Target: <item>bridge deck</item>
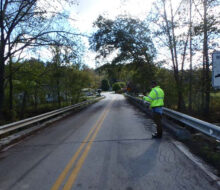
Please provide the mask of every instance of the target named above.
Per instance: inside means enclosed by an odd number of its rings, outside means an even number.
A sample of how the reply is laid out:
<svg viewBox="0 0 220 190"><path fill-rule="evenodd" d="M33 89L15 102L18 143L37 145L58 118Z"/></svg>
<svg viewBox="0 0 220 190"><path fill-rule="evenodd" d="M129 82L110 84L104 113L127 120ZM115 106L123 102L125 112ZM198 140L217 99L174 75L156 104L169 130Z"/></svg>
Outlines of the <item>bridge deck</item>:
<svg viewBox="0 0 220 190"><path fill-rule="evenodd" d="M74 115L53 124L49 127L40 131L36 134L27 138L18 144L0 153L0 190L41 190L76 189L83 190L87 189L108 190L202 190L213 190L217 188L203 172L177 148L172 142L169 134L165 133L163 139L151 139L151 134L154 129L154 125L151 119L128 103L122 95L117 95L108 93L105 99Z"/></svg>

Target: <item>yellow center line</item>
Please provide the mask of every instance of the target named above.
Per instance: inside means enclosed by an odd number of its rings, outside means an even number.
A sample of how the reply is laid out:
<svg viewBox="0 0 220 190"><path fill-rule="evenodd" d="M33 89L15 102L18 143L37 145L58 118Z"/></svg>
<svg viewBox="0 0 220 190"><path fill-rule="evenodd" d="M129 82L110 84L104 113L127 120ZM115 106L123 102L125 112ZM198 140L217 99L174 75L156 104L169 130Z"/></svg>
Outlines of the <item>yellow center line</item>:
<svg viewBox="0 0 220 190"><path fill-rule="evenodd" d="M107 107L103 113L99 118L95 124L89 132L89 133L85 139L84 139L82 144L80 146L77 151L67 165L56 181L51 189L52 190L58 190L62 183L66 177L69 171L75 162L81 152L88 141L90 137L94 131L97 126L100 122L105 114L108 107L111 103L111 101L107 106Z"/></svg>
<svg viewBox="0 0 220 190"><path fill-rule="evenodd" d="M96 129L90 141L84 151L82 155L78 161L75 168L74 169L69 178L63 189L64 190L70 190L73 185L80 170L87 156L90 149L95 138L103 123L107 114L109 111L109 109L105 111L104 115L101 120Z"/></svg>

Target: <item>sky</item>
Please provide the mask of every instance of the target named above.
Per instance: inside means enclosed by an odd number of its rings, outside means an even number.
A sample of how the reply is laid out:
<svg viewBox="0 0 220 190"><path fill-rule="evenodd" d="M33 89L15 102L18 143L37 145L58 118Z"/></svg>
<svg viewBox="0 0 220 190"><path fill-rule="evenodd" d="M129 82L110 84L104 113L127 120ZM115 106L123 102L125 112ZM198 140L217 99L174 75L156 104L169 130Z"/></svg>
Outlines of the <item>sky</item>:
<svg viewBox="0 0 220 190"><path fill-rule="evenodd" d="M151 7L152 3L153 0L79 0L79 3L77 7L76 5L72 11L71 15L72 16L70 17L78 19L76 21L72 23L74 27L75 26L78 27L81 31L82 32L88 32L92 31L92 24L97 18L100 14L112 19L114 19L117 15L122 14L128 14L139 18L142 19L146 18L146 14L147 14Z"/></svg>
<svg viewBox="0 0 220 190"><path fill-rule="evenodd" d="M86 36L91 36L94 31L95 33L95 28L93 28L93 24L100 14L106 18L113 19L119 15L124 14L141 19L141 20L146 19L149 12L153 6L153 2L156 0L74 0L78 2L70 7L62 2L66 1L53 0L52 5L57 9L61 11L63 6L70 13L70 17L69 22L71 28L77 28L79 32L88 35ZM83 62L90 67L94 68L103 64L104 62L100 63L100 65L97 65L97 61L95 61L96 53L89 50L89 44L88 39L89 38L85 37L81 40L84 42L86 51L83 58ZM169 52L165 49L160 48L160 59L168 59L165 57L162 55L169 55ZM43 57L51 58L49 50L45 49L46 50L40 52L41 59ZM181 2L185 2L180 0L172 0L172 4L175 11L179 6ZM181 30L175 30L176 33L180 32L180 33L184 32L182 27ZM45 0L40 0L43 6L45 6ZM184 66L188 67L189 63L187 62ZM53 3L57 1L62 3L62 5L58 3ZM168 66L172 68L172 64ZM113 57L109 56L110 58L108 61ZM187 14L185 18L188 18Z"/></svg>
<svg viewBox="0 0 220 190"><path fill-rule="evenodd" d="M77 5L72 8L71 9L71 13L70 17L74 19L71 23L72 26L79 29L80 32L89 34L90 36L93 31L94 33L93 22L99 17L97 16L102 15L108 18L113 19L118 15L122 14L126 14L141 19L145 19L147 15L151 8L153 0L78 0L78 5ZM92 68L96 67L95 55L96 56L95 52L93 52L89 50L87 50L85 54L84 60L87 65ZM88 39L87 38L83 39L83 40L87 48L88 47L89 47Z"/></svg>
<svg viewBox="0 0 220 190"><path fill-rule="evenodd" d="M80 33L85 34L90 37L94 31L95 33L95 27L94 29L93 24L100 15L104 16L106 18L113 19L122 14L141 19L146 19L147 15L151 9L153 0L74 0L77 2L71 6L63 1L57 0L49 1L39 0L38 2L40 7L53 12L54 9L59 12L62 12L64 9L70 13L69 25L70 23L71 27L77 29ZM34 52L34 56L32 50L27 49L22 53L23 58L29 58L33 57L42 59L43 60L51 60L53 55L51 53L50 49L44 47ZM85 45L86 51L83 58L84 63L91 68L95 68L101 65L97 65L97 61L95 59L96 53L90 50L89 49L89 42L87 37L82 37L82 41ZM49 12L48 17L53 16ZM113 58L110 57L108 61L109 61Z"/></svg>

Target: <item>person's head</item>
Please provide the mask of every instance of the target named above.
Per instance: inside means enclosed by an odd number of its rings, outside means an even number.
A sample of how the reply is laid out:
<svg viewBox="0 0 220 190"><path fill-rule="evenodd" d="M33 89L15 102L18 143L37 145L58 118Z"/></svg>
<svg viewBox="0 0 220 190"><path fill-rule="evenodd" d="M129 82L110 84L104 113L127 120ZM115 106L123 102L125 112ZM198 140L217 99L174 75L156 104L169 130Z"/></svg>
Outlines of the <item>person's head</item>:
<svg viewBox="0 0 220 190"><path fill-rule="evenodd" d="M152 88L157 86L157 82L154 80L150 82L152 83L151 84Z"/></svg>

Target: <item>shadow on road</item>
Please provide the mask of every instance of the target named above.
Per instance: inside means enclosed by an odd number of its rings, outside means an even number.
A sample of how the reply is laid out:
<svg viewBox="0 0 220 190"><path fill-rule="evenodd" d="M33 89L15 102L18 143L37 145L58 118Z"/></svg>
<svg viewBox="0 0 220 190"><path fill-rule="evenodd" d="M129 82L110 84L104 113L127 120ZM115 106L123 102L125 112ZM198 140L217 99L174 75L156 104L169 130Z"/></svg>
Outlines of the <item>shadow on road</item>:
<svg viewBox="0 0 220 190"><path fill-rule="evenodd" d="M160 147L161 140L155 140L147 149L144 153L140 155L135 158L127 158L122 159L125 161L122 164L127 171L131 180L137 180L137 179L146 175L152 171L157 161L157 156L159 149L159 145Z"/></svg>

